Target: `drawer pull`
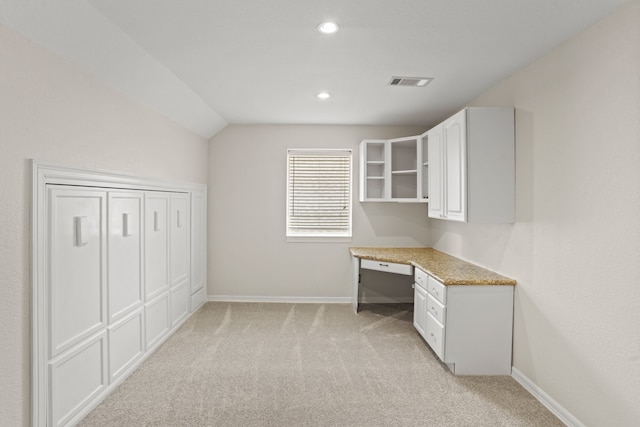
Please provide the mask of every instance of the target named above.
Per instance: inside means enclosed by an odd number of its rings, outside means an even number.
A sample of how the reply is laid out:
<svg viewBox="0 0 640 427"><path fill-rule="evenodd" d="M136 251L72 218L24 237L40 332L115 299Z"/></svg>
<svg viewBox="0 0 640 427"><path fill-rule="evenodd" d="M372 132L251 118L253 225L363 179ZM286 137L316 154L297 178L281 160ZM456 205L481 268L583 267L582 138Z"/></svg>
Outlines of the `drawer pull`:
<svg viewBox="0 0 640 427"><path fill-rule="evenodd" d="M389 264L385 264L379 263L379 266L384 267L389 267Z"/></svg>

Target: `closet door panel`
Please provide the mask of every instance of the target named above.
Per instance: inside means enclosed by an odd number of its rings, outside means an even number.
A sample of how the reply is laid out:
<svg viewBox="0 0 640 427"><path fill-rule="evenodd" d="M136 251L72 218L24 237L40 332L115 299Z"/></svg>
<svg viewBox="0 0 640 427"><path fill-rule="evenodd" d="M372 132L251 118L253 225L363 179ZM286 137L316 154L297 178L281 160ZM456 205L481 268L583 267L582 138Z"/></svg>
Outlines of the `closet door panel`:
<svg viewBox="0 0 640 427"><path fill-rule="evenodd" d="M49 418L51 426L65 425L80 411L107 387L106 364L105 356L106 350L106 335L102 333L89 341L68 352L50 364L51 392L51 398Z"/></svg>
<svg viewBox="0 0 640 427"><path fill-rule="evenodd" d="M189 262L190 258L190 222L189 195L185 193L175 193L171 195L171 216L170 220L171 224L170 228L171 232L170 246L171 278L171 286L175 286L188 279L190 266Z"/></svg>
<svg viewBox="0 0 640 427"><path fill-rule="evenodd" d="M109 328L109 369L111 382L113 381L124 373L143 355L145 350L144 339L144 325L143 318L144 311L140 309Z"/></svg>
<svg viewBox="0 0 640 427"><path fill-rule="evenodd" d="M142 229L143 193L137 192L109 192L108 255L108 267L109 321L111 322L143 304L142 263L143 237Z"/></svg>
<svg viewBox="0 0 640 427"><path fill-rule="evenodd" d="M190 294L190 290L189 283L185 281L185 282L171 289L171 295L172 328L182 320L189 314Z"/></svg>
<svg viewBox="0 0 640 427"><path fill-rule="evenodd" d="M169 288L169 209L170 199L168 193L145 193L145 246L144 250L145 266L145 288L146 302L165 291Z"/></svg>
<svg viewBox="0 0 640 427"><path fill-rule="evenodd" d="M170 330L170 316L169 293L168 292L145 305L145 332L147 351L148 351L158 343Z"/></svg>
<svg viewBox="0 0 640 427"><path fill-rule="evenodd" d="M191 312L195 312L201 306L206 302L206 298L205 289L201 288L195 292L191 295L191 299L190 308Z"/></svg>
<svg viewBox="0 0 640 427"><path fill-rule="evenodd" d="M192 249L191 254L191 293L193 294L204 287L205 282L206 236L206 220L205 216L206 210L206 200L203 192L193 192L191 195L191 215L192 219L191 228L191 245Z"/></svg>
<svg viewBox="0 0 640 427"><path fill-rule="evenodd" d="M48 260L49 272L47 289L49 293L49 354L52 358L106 326L106 277L104 269L106 246L104 218L106 213L106 193L102 191L81 190L64 187L49 186L48 190L50 211L48 229Z"/></svg>

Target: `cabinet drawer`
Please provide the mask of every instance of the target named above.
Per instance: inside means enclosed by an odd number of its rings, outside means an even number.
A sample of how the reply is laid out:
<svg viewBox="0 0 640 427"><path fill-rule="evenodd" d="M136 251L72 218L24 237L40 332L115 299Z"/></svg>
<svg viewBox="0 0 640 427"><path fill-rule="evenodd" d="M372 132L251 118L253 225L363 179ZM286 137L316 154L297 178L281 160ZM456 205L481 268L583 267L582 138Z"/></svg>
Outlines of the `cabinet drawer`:
<svg viewBox="0 0 640 427"><path fill-rule="evenodd" d="M427 282L428 274L418 268L415 268L415 282L420 285L420 286L426 290L427 288Z"/></svg>
<svg viewBox="0 0 640 427"><path fill-rule="evenodd" d="M443 304L446 305L446 287L442 283L430 276L428 276L427 287L427 291L434 297Z"/></svg>
<svg viewBox="0 0 640 427"><path fill-rule="evenodd" d="M445 328L442 324L440 324L434 316L429 312L427 312L425 338L427 342L440 359L444 361L444 350Z"/></svg>
<svg viewBox="0 0 640 427"><path fill-rule="evenodd" d="M432 295L428 294L427 297L427 311L433 315L441 324L445 325L445 306L435 299Z"/></svg>
<svg viewBox="0 0 640 427"><path fill-rule="evenodd" d="M381 271L398 274L409 275L413 275L413 266L409 265L380 261L375 261L371 260L363 259L360 265L361 268L366 269Z"/></svg>

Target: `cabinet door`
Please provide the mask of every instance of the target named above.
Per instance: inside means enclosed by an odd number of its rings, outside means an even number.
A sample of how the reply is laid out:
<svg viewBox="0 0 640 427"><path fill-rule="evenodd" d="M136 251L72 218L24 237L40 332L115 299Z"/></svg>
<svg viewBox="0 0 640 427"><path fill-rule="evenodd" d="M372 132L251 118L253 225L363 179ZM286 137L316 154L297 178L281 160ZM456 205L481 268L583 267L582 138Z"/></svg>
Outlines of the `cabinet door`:
<svg viewBox="0 0 640 427"><path fill-rule="evenodd" d="M170 281L169 276L169 215L170 197L168 193L158 193L145 193L145 247L144 251L145 255L145 299L148 301L168 289Z"/></svg>
<svg viewBox="0 0 640 427"><path fill-rule="evenodd" d="M143 304L142 269L142 259L143 237L142 229L143 199L143 192L110 192L108 200L108 285L109 319L110 323Z"/></svg>
<svg viewBox="0 0 640 427"><path fill-rule="evenodd" d="M441 360L445 362L445 328L431 313L427 312L425 324L425 338L427 342Z"/></svg>
<svg viewBox="0 0 640 427"><path fill-rule="evenodd" d="M427 134L427 147L429 163L428 174L428 193L429 197L428 216L434 218L442 218L444 214L444 201L443 197L444 185L444 163L443 128L441 124L431 129Z"/></svg>
<svg viewBox="0 0 640 427"><path fill-rule="evenodd" d="M418 138L417 156L419 161L417 184L418 182L418 194L421 202L429 202L428 185L428 171L429 167L428 148L428 137L426 132Z"/></svg>
<svg viewBox="0 0 640 427"><path fill-rule="evenodd" d="M414 326L419 333L426 339L426 325L427 303L427 294L426 290L422 288L419 284L415 283L414 286L414 317L413 322Z"/></svg>
<svg viewBox="0 0 640 427"><path fill-rule="evenodd" d="M443 123L445 163L444 167L445 195L445 199L444 206L446 219L458 221L466 221L466 110L463 110L447 120Z"/></svg>
<svg viewBox="0 0 640 427"><path fill-rule="evenodd" d="M171 286L176 286L184 282L189 278L190 262L190 208L189 194L185 193L172 193L170 200L170 206L171 210L170 217L170 266Z"/></svg>
<svg viewBox="0 0 640 427"><path fill-rule="evenodd" d="M171 326L174 327L181 321L186 318L189 313L190 299L190 288L188 282L184 282L184 283L174 287L171 290L171 296L170 300L171 306Z"/></svg>
<svg viewBox="0 0 640 427"><path fill-rule="evenodd" d="M46 286L50 303L48 318L50 333L49 341L50 345L49 357L53 357L100 330L106 326L106 276L104 267L106 250L106 192L65 187L48 186L49 215L47 236L49 273Z"/></svg>

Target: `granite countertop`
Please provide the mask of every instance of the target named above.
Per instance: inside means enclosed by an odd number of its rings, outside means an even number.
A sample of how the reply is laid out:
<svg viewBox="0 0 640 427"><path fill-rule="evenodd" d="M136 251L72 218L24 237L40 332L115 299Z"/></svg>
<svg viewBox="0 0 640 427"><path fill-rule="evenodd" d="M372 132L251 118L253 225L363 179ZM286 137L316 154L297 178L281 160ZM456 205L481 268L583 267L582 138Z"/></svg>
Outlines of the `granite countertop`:
<svg viewBox="0 0 640 427"><path fill-rule="evenodd" d="M350 252L357 258L411 265L420 269L447 285L516 285L516 280L501 275L494 272L431 248L354 247L350 247Z"/></svg>

